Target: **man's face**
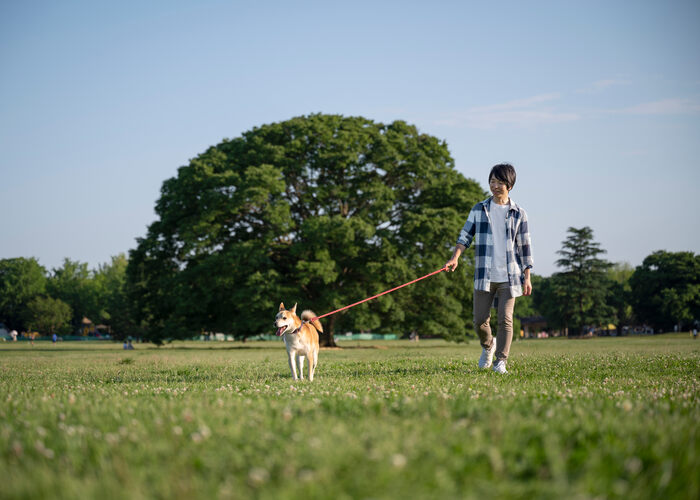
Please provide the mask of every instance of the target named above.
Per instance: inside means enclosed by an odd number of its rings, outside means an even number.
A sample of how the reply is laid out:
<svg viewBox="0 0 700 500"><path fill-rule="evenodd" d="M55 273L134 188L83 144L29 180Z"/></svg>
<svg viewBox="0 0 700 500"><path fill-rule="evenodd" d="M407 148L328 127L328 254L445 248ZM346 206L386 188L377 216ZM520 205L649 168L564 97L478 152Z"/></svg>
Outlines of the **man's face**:
<svg viewBox="0 0 700 500"><path fill-rule="evenodd" d="M492 176L489 181L489 186L491 191L493 195L498 197L507 196L509 191L505 183Z"/></svg>

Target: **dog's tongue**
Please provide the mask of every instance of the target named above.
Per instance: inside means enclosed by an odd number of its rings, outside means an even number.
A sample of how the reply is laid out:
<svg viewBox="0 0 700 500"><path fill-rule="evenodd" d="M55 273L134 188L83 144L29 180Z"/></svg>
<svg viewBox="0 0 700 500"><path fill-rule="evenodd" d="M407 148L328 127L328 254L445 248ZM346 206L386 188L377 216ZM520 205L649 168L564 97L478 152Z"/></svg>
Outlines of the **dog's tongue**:
<svg viewBox="0 0 700 500"><path fill-rule="evenodd" d="M276 333L277 336L281 336L286 328L288 327L284 326L279 328L278 329Z"/></svg>

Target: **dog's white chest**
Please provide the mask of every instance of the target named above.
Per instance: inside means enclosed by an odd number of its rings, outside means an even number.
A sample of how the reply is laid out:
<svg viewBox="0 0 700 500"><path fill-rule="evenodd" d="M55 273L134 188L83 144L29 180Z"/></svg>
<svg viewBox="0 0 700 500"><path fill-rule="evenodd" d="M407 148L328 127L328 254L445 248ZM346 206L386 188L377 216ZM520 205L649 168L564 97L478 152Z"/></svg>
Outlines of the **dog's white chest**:
<svg viewBox="0 0 700 500"><path fill-rule="evenodd" d="M284 335L284 341L288 352L289 351L295 351L303 353L307 353L306 352L308 348L301 340L299 334L290 334L288 333Z"/></svg>

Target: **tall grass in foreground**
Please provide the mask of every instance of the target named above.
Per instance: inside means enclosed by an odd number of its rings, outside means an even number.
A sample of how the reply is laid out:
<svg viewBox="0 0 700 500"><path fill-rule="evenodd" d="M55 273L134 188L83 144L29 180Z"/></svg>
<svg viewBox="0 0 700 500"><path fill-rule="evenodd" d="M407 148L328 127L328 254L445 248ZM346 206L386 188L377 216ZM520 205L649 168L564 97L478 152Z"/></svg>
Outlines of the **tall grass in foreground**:
<svg viewBox="0 0 700 500"><path fill-rule="evenodd" d="M292 383L282 343L175 344L160 349L139 344L136 351L122 351L119 344L0 345L0 498L412 498L700 498L700 343L685 337L664 335L660 337L516 342L506 376L476 370L479 344L455 345L439 341L350 343L346 349L321 351L316 381Z"/></svg>

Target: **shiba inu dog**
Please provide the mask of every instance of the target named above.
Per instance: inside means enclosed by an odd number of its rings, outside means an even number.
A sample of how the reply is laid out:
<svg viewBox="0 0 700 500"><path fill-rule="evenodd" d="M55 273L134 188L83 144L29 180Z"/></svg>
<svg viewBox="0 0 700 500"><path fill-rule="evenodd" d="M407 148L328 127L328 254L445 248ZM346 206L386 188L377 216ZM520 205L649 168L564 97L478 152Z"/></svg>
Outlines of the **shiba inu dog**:
<svg viewBox="0 0 700 500"><path fill-rule="evenodd" d="M288 360L293 379L303 379L303 373L304 357L308 358L309 364L309 380L313 381L315 369L318 361L319 345L319 332L324 332L319 320L309 321L316 316L312 311L306 310L302 312L301 317L296 315L297 303L288 311L281 302L275 321L276 335L283 337L288 355ZM299 372L297 374L297 359Z"/></svg>

